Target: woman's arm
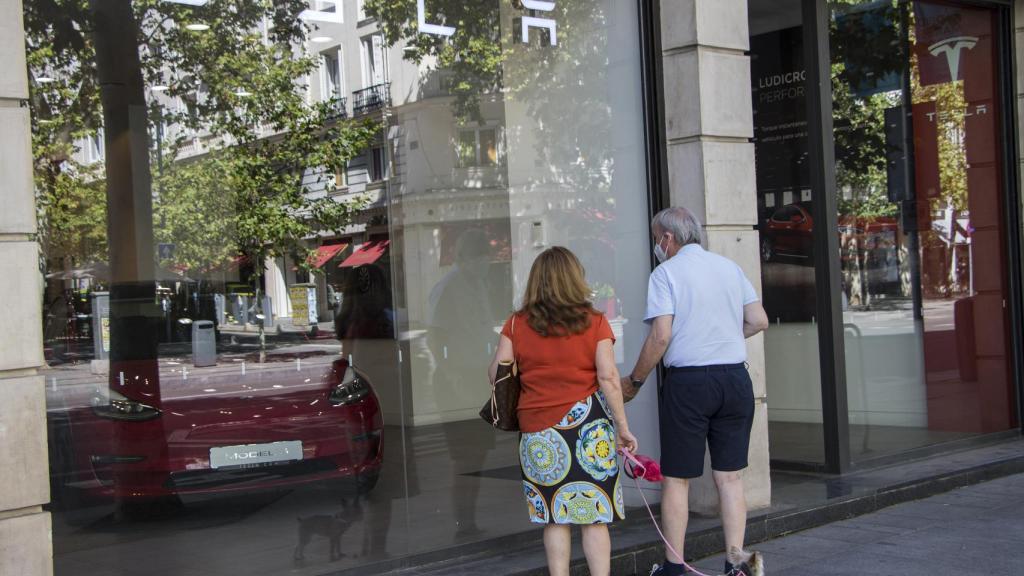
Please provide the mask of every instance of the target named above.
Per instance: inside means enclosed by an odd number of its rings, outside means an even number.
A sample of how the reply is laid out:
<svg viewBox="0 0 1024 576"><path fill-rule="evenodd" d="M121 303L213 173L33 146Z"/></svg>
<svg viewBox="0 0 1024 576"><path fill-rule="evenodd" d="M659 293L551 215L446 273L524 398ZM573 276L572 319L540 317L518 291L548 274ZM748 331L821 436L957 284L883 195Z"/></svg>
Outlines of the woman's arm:
<svg viewBox="0 0 1024 576"><path fill-rule="evenodd" d="M494 358L488 370L488 374L489 382L493 385L495 380L497 369L500 362L512 362L514 359L513 346L511 340L504 335L501 335L498 347L496 349Z"/></svg>
<svg viewBox="0 0 1024 576"><path fill-rule="evenodd" d="M619 446L632 452L636 452L638 445L636 438L630 432L625 412L619 374L614 359L613 343L611 339L605 339L598 342L595 361L597 370L598 384L608 403L618 436Z"/></svg>

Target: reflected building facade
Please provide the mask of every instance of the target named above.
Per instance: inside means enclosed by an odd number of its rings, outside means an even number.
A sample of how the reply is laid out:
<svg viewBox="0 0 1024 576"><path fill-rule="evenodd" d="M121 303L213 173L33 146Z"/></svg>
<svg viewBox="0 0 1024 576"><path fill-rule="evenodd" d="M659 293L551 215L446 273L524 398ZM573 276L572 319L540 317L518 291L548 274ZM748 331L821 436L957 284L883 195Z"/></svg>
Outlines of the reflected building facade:
<svg viewBox="0 0 1024 576"><path fill-rule="evenodd" d="M309 0L273 9L254 1L111 2L140 28L138 93L130 106L92 89L112 70L102 39L81 32L93 14L51 13L36 0L0 0L0 13L24 22L0 67L0 145L14 164L12 211L0 219L0 265L14 281L0 284L0 311L26 329L0 331L0 423L20 415L0 462L25 464L24 478L1 465L0 534L19 533L21 556L0 558L0 567L29 565L31 574L126 574L382 572L451 554L498 550L529 530L514 434L497 432L478 419L499 328L519 303L533 258L548 246L567 246L584 264L595 305L612 323L619 369L633 365L643 340L647 279L652 267L650 217L666 205L686 205L704 222L708 248L736 260L759 289L773 326L748 344L756 407L746 484L752 509L771 506L771 471L845 472L1020 434L1021 296L1019 158L1015 156L1013 48L1024 24L1005 2L772 0L600 1L568 0ZM658 458L656 382L626 407L645 454ZM718 503L709 477L692 486L693 510L712 513ZM57 38L50 49L47 33L77 27L84 51ZM639 495L630 487L625 504L638 513Z"/></svg>

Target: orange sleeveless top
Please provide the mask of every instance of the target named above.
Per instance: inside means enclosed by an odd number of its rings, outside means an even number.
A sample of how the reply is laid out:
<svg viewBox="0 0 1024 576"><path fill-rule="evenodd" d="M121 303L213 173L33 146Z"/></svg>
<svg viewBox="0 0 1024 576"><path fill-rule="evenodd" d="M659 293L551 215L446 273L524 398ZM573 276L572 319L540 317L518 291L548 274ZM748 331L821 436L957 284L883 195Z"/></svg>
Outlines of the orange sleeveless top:
<svg viewBox="0 0 1024 576"><path fill-rule="evenodd" d="M530 327L524 315L517 314L507 320L501 333L511 340L519 369L522 388L517 409L521 432L537 432L556 425L575 403L588 397L598 389L595 358L598 341L614 338L609 322L603 314L595 312L588 328L583 333L566 336L542 336ZM511 326L515 317L514 332Z"/></svg>

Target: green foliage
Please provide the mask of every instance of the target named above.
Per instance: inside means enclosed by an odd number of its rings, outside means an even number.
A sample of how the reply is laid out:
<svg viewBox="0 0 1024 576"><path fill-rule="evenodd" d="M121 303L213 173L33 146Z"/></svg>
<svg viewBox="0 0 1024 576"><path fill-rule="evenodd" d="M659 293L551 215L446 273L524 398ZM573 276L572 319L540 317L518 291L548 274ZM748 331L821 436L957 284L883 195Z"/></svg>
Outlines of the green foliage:
<svg viewBox="0 0 1024 576"><path fill-rule="evenodd" d="M842 199L839 203L839 214L846 216L852 216L870 221L885 217L896 217L899 212L899 206L890 201L884 189L876 189L865 196L850 200Z"/></svg>
<svg viewBox="0 0 1024 576"><path fill-rule="evenodd" d="M435 68L449 75L449 90L455 98L454 111L459 118L482 121L479 107L481 95L498 91L502 85L502 65L504 58L501 47L499 6L497 2L488 2L457 0L433 0L427 4L427 21L456 27L457 31L448 39L441 36L418 33L416 0L365 0L364 9L367 15L377 19L386 43L391 46L403 40L406 44L405 58L418 64L428 57L436 58Z"/></svg>
<svg viewBox="0 0 1024 576"><path fill-rule="evenodd" d="M426 4L428 22L457 27L451 38L418 33L416 0L365 0L365 12L378 20L387 45L403 44L404 58L416 63L431 62L432 71L441 77L453 98L453 115L462 122L483 122L482 104L489 101L513 102L527 110L526 116L539 127L532 138L537 158L550 165L559 167L558 182L568 189L588 190L587 198L601 198L611 184L614 161L608 143L614 140L608 85L609 55L614 53L609 36L612 29L606 9L614 3L588 0L559 0L552 11L537 15L557 21L558 46L539 41L539 31L531 31L531 41L523 44L517 18L529 14L518 1L503 3L495 1L432 0ZM509 147L516 146L516 126L508 126ZM603 199L593 206L597 209L608 208Z"/></svg>
<svg viewBox="0 0 1024 576"><path fill-rule="evenodd" d="M303 240L323 231L343 229L366 202L360 197L345 202L332 197L307 195L303 185L321 186L334 172L323 167L342 166L369 145L378 129L373 124L336 119L332 102L307 103L305 81L319 62L302 48L310 28L297 16L309 6L302 0L212 0L200 8L158 0L135 0L131 3L141 30L138 41L143 76L148 87L166 86L166 90L148 94L155 185L156 240L176 244L174 260L163 265L203 269L214 267L241 253L253 261L303 249ZM77 258L103 258L105 227L102 173L74 161L81 139L98 134L102 121L92 35L92 16L88 0L25 0L25 24L29 66L35 79L45 74L54 82L32 82L33 149L39 198L41 233L55 241L43 244L48 257L72 254ZM201 138L207 152L195 157L188 147ZM211 27L204 31L189 30L185 25L200 22Z"/></svg>

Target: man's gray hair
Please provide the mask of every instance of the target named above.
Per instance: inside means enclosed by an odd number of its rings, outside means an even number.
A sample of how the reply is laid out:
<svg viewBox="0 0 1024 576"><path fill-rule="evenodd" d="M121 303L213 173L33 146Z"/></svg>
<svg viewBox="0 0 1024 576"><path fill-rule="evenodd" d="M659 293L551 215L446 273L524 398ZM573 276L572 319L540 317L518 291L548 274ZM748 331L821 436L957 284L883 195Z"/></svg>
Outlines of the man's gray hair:
<svg viewBox="0 0 1024 576"><path fill-rule="evenodd" d="M691 244L701 244L703 239L702 225L693 213L684 207L671 207L658 212L652 220L652 229L658 229L672 234L679 246L685 246Z"/></svg>

